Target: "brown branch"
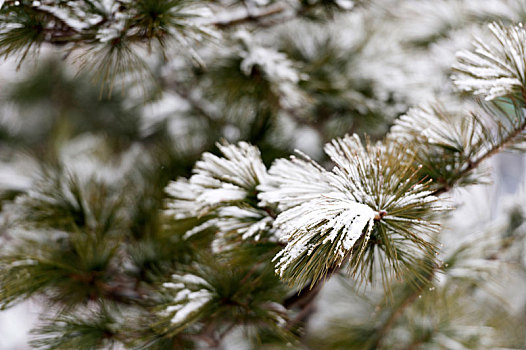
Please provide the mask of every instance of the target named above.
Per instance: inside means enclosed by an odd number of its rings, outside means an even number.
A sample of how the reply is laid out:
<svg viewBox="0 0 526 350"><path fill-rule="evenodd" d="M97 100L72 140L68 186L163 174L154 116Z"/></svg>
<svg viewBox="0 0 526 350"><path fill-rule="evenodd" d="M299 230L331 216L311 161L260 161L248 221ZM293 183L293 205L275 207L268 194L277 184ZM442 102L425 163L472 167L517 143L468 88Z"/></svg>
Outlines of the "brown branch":
<svg viewBox="0 0 526 350"><path fill-rule="evenodd" d="M324 283L324 280L319 280L311 289L307 286L302 288L299 292L285 299L283 303L283 306L288 309L298 308L299 310L296 316L288 321L285 329L290 330L299 324L306 323L308 319L315 311L314 302L322 288ZM327 274L326 279L330 278L335 273L341 268L339 268L330 274Z"/></svg>
<svg viewBox="0 0 526 350"><path fill-rule="evenodd" d="M412 342L407 348L407 350L417 350L420 346L421 345L430 339L431 339L433 333L435 333L435 329L432 330L434 331L430 334L428 334L423 337Z"/></svg>
<svg viewBox="0 0 526 350"><path fill-rule="evenodd" d="M378 330L376 339L373 345L372 349L376 349L380 348L386 336L395 324L398 319L403 315L406 308L413 304L413 303L429 285L432 282L436 272L441 266L435 264L429 275L426 279L425 283L414 287L413 291L408 294L397 307L393 310L389 316L383 324Z"/></svg>
<svg viewBox="0 0 526 350"><path fill-rule="evenodd" d="M341 270L343 263L341 265L330 268L324 278L317 281L314 285L308 284L293 295L285 299L283 303L282 303L285 308L290 309L298 308L299 310L297 315L287 323L286 328L290 330L298 324L306 322L308 320L309 316L313 314L315 310L314 306L314 302L325 282L327 280L333 275ZM348 256L345 261L350 257Z"/></svg>
<svg viewBox="0 0 526 350"><path fill-rule="evenodd" d="M421 292L421 289L415 289L403 302L403 303L392 312L386 321L383 325L378 331L376 340L372 348L375 349L379 348L382 344L385 337L394 325L398 319L402 316L406 308L413 303Z"/></svg>
<svg viewBox="0 0 526 350"><path fill-rule="evenodd" d="M285 13L287 9L284 5L278 4L274 4L263 9L256 11L252 11L246 10L245 13L239 16L231 16L226 19L216 19L209 24L214 25L220 28L224 28L243 24L253 22L260 22L261 20Z"/></svg>

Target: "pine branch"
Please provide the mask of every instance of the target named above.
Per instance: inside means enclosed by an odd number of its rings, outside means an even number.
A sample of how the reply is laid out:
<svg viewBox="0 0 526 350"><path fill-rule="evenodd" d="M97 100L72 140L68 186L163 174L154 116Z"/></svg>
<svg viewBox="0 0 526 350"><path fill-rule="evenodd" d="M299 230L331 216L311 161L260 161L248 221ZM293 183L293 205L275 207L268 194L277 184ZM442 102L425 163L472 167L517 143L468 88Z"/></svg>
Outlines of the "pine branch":
<svg viewBox="0 0 526 350"><path fill-rule="evenodd" d="M513 130L497 143L490 146L487 151L468 163L458 174L457 181L474 170L485 160L494 155L503 149L511 145L526 128L526 118L523 118L523 121ZM310 308L325 281L341 270L340 266L328 272L324 279L318 281L313 285L308 285L302 288L295 294L284 301L283 305L289 309L299 307L301 314L303 309ZM414 302L421 290L416 289L388 319L381 330L379 339L375 346L379 347L385 334L387 334L399 317L403 314L403 310ZM449 185L442 185L431 194L437 196L448 192L453 188Z"/></svg>
<svg viewBox="0 0 526 350"><path fill-rule="evenodd" d="M498 153L502 150L508 147L513 144L516 140L526 128L526 118L524 115L522 122L517 126L507 135L496 144L492 144L485 153L479 155L476 159L472 160L468 160L467 166L464 167L458 174L458 179L455 181L464 177L474 170L485 160ZM443 186L434 191L433 195L437 196L449 191L451 189L450 185L443 185Z"/></svg>
<svg viewBox="0 0 526 350"><path fill-rule="evenodd" d="M458 173L454 184L478 167L482 162L517 141L517 139L526 128L526 117L520 112L520 108L517 108L522 118L520 123L515 126L512 130L505 130L500 132L508 131L508 133L499 139L496 143L492 142L490 147L484 153L479 155L475 160L468 160L467 165ZM290 309L299 306L300 314L304 308L311 308L311 304L320 290L324 282L341 269L341 266L327 273L324 279L318 281L313 285L308 285L299 290L298 293L288 298L284 302L284 306ZM415 290L400 307L400 310L392 314L385 324L383 328L380 332L380 339L388 332L407 306L411 305L418 295L420 290ZM447 184L444 184L432 193L433 197L450 191L453 187ZM379 346L380 342L375 345Z"/></svg>
<svg viewBox="0 0 526 350"><path fill-rule="evenodd" d="M416 288L404 298L400 304L392 311L387 319L379 329L377 332L377 338L373 345L372 345L371 349L380 349L385 338L385 337L396 323L397 320L403 315L405 310L416 301L421 293L426 287L429 284L425 284ZM431 283L438 268L436 265L428 279L428 283Z"/></svg>
<svg viewBox="0 0 526 350"><path fill-rule="evenodd" d="M309 12L323 6L319 4L312 4L308 3L301 3L301 7L295 9L282 4L276 3L260 9L256 9L250 8L244 3L246 11L242 14L235 16L230 15L230 18L220 19L216 18L209 23L221 29L227 29L239 25L250 23L254 23L263 28L269 27L287 22L303 16L307 16ZM338 5L337 7L341 10Z"/></svg>
<svg viewBox="0 0 526 350"><path fill-rule="evenodd" d="M265 8L256 10L252 10L246 9L245 14L234 16L230 15L230 17L223 19L219 18L215 18L211 23L211 24L223 29L229 27L235 26L243 24L257 22L255 23L261 24L260 21L264 19L285 13L288 8L282 4L276 3Z"/></svg>

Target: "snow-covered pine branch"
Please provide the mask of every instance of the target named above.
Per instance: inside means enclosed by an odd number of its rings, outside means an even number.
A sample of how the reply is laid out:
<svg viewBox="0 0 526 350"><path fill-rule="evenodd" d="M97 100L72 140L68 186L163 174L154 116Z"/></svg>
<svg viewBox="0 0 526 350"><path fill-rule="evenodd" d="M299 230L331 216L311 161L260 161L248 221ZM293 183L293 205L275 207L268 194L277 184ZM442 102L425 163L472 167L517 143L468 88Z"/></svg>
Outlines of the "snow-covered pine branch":
<svg viewBox="0 0 526 350"><path fill-rule="evenodd" d="M276 95L280 97L280 104L286 109L290 109L299 108L305 99L304 94L297 85L300 81L306 78L305 74L300 74L296 68L295 70L294 63L283 53L270 48L264 47L253 42L252 36L247 31L239 31L235 36L243 42L244 50L239 53L242 59L240 67L241 71L247 76L251 76L256 71L261 71L265 76L267 80L271 83L271 87Z"/></svg>
<svg viewBox="0 0 526 350"><path fill-rule="evenodd" d="M258 186L258 190L262 191L258 195L262 205L277 205L280 211L283 211L317 198L326 193L330 192L332 188L330 184L331 180L328 171L304 154L300 154L299 158L291 155L290 159L279 159L275 160L268 172L269 176L267 182Z"/></svg>
<svg viewBox="0 0 526 350"><path fill-rule="evenodd" d="M420 165L419 177L423 179L432 180L431 188L438 194L445 192L454 186L474 184L480 182L475 172L479 170L479 166L483 161L497 152L504 149L523 149L525 138L524 131L526 127L526 115L522 106L525 102L522 96L511 99L501 99L497 101L482 101L469 112L445 108L445 104L436 103L431 105L424 105L413 108L406 114L397 119L387 136L387 140L405 143L409 151L414 153L414 163Z"/></svg>
<svg viewBox="0 0 526 350"><path fill-rule="evenodd" d="M213 209L215 217L187 234L191 234L212 225L218 229L218 240L231 236L260 238L259 232L272 231L286 246L275 256L276 270L281 278L292 284L316 283L331 270L337 268L349 258L353 271L364 277L367 263L370 268L389 265L399 274L401 266L408 266L423 255L434 254L435 248L428 237L436 233L439 226L431 219L436 212L445 209L432 194L441 193L457 183L472 183L471 172L482 160L513 140L515 142L524 127L524 119L518 108L511 114L494 104L486 108L487 114L484 118L473 114L466 118L458 117L437 105L415 108L397 121L386 140L382 143L364 145L356 135L334 140L325 147L325 151L336 165L330 172L306 157L276 160L268 174L256 150L241 142L238 146L221 146L226 158L205 154L197 164L189 184L194 186L189 197L199 203L194 215ZM374 262L377 251L385 261ZM269 209L278 213L276 220L269 214ZM174 201L171 205L175 209L181 202ZM497 124L497 133L490 131ZM181 182L181 187L188 187L187 183Z"/></svg>
<svg viewBox="0 0 526 350"><path fill-rule="evenodd" d="M354 271L365 271L367 263L363 253L373 254L377 248L385 254L385 259L380 265L392 265L396 268L407 263L406 258L413 259L420 254L430 253L435 248L425 239L439 228L435 223L428 221L430 213L441 209L426 185L419 182L409 160L412 154L403 152L395 143L389 144L363 145L355 135L335 140L326 146L325 151L336 165L330 172L308 159L277 160L270 170L272 185L259 187L264 191L258 196L264 201L278 203L281 211L274 224L280 237L287 245L275 258L277 271L283 279L292 284L315 283L331 270L340 266L349 257ZM397 252L401 241L406 243L407 257Z"/></svg>
<svg viewBox="0 0 526 350"><path fill-rule="evenodd" d="M39 1L6 1L0 11L0 21L6 24L0 31L0 54L7 56L20 53L19 64L25 59L28 53L37 52L44 42L55 45L74 44L66 46L68 56L73 52L74 61L79 64L79 69L89 71L93 76L93 80L101 85L101 92L107 90L110 96L116 81L127 84L144 84L152 79L151 73L144 57L144 51L150 51L154 47L166 55L173 52L187 55L199 63L203 63L194 47L205 38L220 36L213 29L213 25L202 20L212 14L209 5L190 0L173 1L169 0L146 0L70 1L43 0Z"/></svg>
<svg viewBox="0 0 526 350"><path fill-rule="evenodd" d="M176 220L192 218L199 218L207 216L206 221L186 232L185 239L208 228L215 228L217 233L214 245L216 251L224 249L230 246L231 241L251 239L258 240L263 237L273 239L272 216L265 206L258 206L257 187L266 183L268 177L266 168L261 159L259 149L245 142L241 142L235 145L227 144L216 144L225 157L220 157L210 153L203 154L202 159L196 163L190 180L182 179L172 182L167 186L166 191L170 198L166 203L165 213Z"/></svg>
<svg viewBox="0 0 526 350"><path fill-rule="evenodd" d="M398 269L399 265L405 265L422 254L432 253L434 249L426 237L435 232L438 226L428 220L433 212L441 209L426 183L421 183L416 175L410 152L402 152L403 148L397 143L364 145L356 135L335 140L326 146L326 151L336 166L329 172L307 157L276 160L268 174L255 147L242 142L236 145L218 145L225 158L206 153L196 165L193 176L188 180L179 180L166 187L172 199L167 202L167 214L177 218L198 217L205 214L211 216L205 222L186 232L185 238L213 226L216 230L215 251L228 246L228 239L240 240L278 237L286 246L274 258L278 274L291 284L317 283L330 269L337 268L350 257L354 271L363 270L362 254L365 250L372 255L377 248L386 255L382 265L389 264ZM402 243L406 244L404 255L399 250ZM274 214L280 212L274 222Z"/></svg>
<svg viewBox="0 0 526 350"><path fill-rule="evenodd" d="M460 90L472 92L476 95L482 95L487 100L492 100L498 97L518 94L523 96L526 86L526 31L522 24L507 26L496 23L490 23L489 28L493 36L491 40L478 38L474 41L474 51L462 51L457 54L458 62L452 68L457 72L451 77Z"/></svg>
<svg viewBox="0 0 526 350"><path fill-rule="evenodd" d="M277 277L265 257L259 256L248 256L235 261L239 264L233 264L227 254L214 257L203 255L199 255L188 272L173 275L171 280L164 283L162 292L164 301L157 314L160 320L160 324L164 331L171 334L177 334L184 330L198 334L205 334L212 338L216 338L217 334L232 326L248 327L256 325L266 328L272 328L282 333L287 333L283 328L287 318L286 310L279 302L283 292L283 285ZM216 325L219 320L221 325Z"/></svg>
<svg viewBox="0 0 526 350"><path fill-rule="evenodd" d="M167 193L174 199L167 201L168 213L178 215L183 213L187 216L199 216L217 207L228 205L232 203L241 202L248 199L254 201L256 200L256 187L266 182L267 173L266 168L261 159L259 149L245 142L241 142L236 145L224 144L216 144L225 157L220 157L210 153L204 153L201 160L196 163L192 175L189 180L181 179L170 183L167 188Z"/></svg>
<svg viewBox="0 0 526 350"><path fill-rule="evenodd" d="M412 108L407 113L396 120L387 137L390 141L404 143L409 151L414 153L415 164L420 165L419 177L423 179L432 180L431 188L440 191L446 190L455 185L474 184L477 180L470 171L463 172L463 168L478 157L486 149L485 132L487 128L476 114L467 114L437 102L433 104L426 104Z"/></svg>

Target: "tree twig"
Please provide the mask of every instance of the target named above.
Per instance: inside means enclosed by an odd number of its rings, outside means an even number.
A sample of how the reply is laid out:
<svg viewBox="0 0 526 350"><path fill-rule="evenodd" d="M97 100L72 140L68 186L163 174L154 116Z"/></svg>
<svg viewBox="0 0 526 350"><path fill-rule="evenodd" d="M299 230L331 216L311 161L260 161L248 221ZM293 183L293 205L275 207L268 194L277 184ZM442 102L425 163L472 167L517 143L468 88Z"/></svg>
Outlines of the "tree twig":
<svg viewBox="0 0 526 350"><path fill-rule="evenodd" d="M476 159L468 162L466 167L461 170L458 175L457 181L479 166L483 161L489 158L497 153L510 144L519 135L526 129L526 117L523 122L514 130L499 143L494 145L485 153L480 156ZM445 184L433 192L433 195L437 196L449 191L453 184Z"/></svg>
<svg viewBox="0 0 526 350"><path fill-rule="evenodd" d="M288 8L281 4L274 4L264 8L256 11L256 10L249 11L247 10L242 14L237 16L231 15L226 18L215 18L210 24L216 26L220 28L224 28L238 25L253 22L258 22L264 19L272 17L280 14L284 14Z"/></svg>

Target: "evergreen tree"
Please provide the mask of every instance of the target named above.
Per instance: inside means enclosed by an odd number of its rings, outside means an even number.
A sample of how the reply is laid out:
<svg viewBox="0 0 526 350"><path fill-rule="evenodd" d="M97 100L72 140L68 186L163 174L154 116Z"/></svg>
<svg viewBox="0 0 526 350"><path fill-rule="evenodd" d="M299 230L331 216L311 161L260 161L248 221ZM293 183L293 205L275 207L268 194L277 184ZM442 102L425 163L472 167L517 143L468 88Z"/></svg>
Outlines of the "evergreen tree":
<svg viewBox="0 0 526 350"><path fill-rule="evenodd" d="M526 12L521 0L488 0L485 7L471 0L416 1L412 0L335 1L267 0L148 0L0 1L0 50L5 66L19 68L2 92L0 115L0 160L11 178L0 184L0 308L7 309L30 298L43 306L40 320L31 332L30 347L37 349L380 349L526 349L524 313L526 302L517 295L526 271L523 197L497 221L470 218L480 224L466 229L455 220L458 189L487 180L482 168L494 154L509 150L523 152L526 123L526 30L522 25ZM514 279L509 290L495 292L495 282L508 283ZM476 34L470 46L462 43Z"/></svg>

